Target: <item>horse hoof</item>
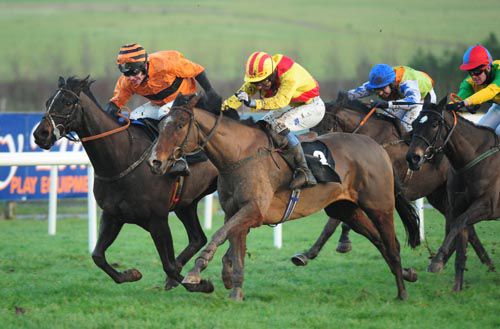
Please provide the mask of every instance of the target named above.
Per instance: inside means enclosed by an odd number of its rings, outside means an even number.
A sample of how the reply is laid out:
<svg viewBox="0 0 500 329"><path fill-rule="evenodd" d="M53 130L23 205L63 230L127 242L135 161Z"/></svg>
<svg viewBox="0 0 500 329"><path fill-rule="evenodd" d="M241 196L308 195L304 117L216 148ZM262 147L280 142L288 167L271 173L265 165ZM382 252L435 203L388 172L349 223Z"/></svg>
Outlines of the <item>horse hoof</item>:
<svg viewBox="0 0 500 329"><path fill-rule="evenodd" d="M129 269L122 272L122 274L123 282L134 282L139 280L142 278L142 274L139 270L135 269Z"/></svg>
<svg viewBox="0 0 500 329"><path fill-rule="evenodd" d="M239 301L243 301L244 297L242 288L233 288L229 296L232 300Z"/></svg>
<svg viewBox="0 0 500 329"><path fill-rule="evenodd" d="M166 281L164 288L164 290L168 291L178 286L180 284L177 281L171 278L168 278Z"/></svg>
<svg viewBox="0 0 500 329"><path fill-rule="evenodd" d="M336 251L339 253L347 253L351 251L352 249L352 245L350 241L346 242L339 242L338 247L337 245Z"/></svg>
<svg viewBox="0 0 500 329"><path fill-rule="evenodd" d="M453 287L453 290L454 292L458 292L462 291L463 287L463 284L460 282L456 282Z"/></svg>
<svg viewBox="0 0 500 329"><path fill-rule="evenodd" d="M439 261L436 262L432 261L431 262L428 267L428 272L434 273L438 273L442 271L443 269L443 263Z"/></svg>
<svg viewBox="0 0 500 329"><path fill-rule="evenodd" d="M199 284L183 283L183 286L190 292L194 292L211 293L215 290L214 286L210 280L201 280Z"/></svg>
<svg viewBox="0 0 500 329"><path fill-rule="evenodd" d="M233 286L231 278L229 275L222 275L222 279L224 286L226 289L230 289L234 287Z"/></svg>
<svg viewBox="0 0 500 329"><path fill-rule="evenodd" d="M418 275L416 271L412 268L407 268L409 269L403 269L403 279L409 282L416 282L418 279Z"/></svg>
<svg viewBox="0 0 500 329"><path fill-rule="evenodd" d="M201 280L200 276L192 273L188 273L187 277L186 275L182 282L184 284L196 284L196 285L200 284Z"/></svg>
<svg viewBox="0 0 500 329"><path fill-rule="evenodd" d="M404 301L408 299L408 294L406 290L402 292L397 296L398 300Z"/></svg>
<svg viewBox="0 0 500 329"><path fill-rule="evenodd" d="M303 254L298 253L298 254L295 255L291 257L291 260L294 265L299 266L306 266L308 262L308 258Z"/></svg>

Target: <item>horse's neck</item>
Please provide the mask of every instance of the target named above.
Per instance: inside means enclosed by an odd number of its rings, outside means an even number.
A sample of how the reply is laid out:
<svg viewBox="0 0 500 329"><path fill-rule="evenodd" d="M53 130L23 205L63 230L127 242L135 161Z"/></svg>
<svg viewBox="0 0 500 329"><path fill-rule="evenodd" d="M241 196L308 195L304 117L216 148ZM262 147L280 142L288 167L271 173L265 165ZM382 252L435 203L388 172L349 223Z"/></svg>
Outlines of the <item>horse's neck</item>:
<svg viewBox="0 0 500 329"><path fill-rule="evenodd" d="M91 141L83 142L83 146L97 173L99 174L112 173L125 167L128 166L128 158L133 157L128 131L120 132ZM83 109L82 122L76 130L76 132L81 139L85 137L94 136L121 127L117 122L98 107L89 96L82 92L80 97Z"/></svg>
<svg viewBox="0 0 500 329"><path fill-rule="evenodd" d="M396 131L394 126L391 122L382 120L377 120L374 118L369 118L365 123L359 130L358 133L370 136L371 137L380 144L387 142L391 137L395 136L399 137ZM361 113L356 110L348 109L343 109L342 112L338 112L337 116L342 123L343 121L348 133L349 132L352 132L357 128L360 123L365 117L367 113Z"/></svg>
<svg viewBox="0 0 500 329"><path fill-rule="evenodd" d="M251 127L230 119L225 118L221 118L210 139L205 148L207 155L215 166L220 170L227 164L235 163L240 160L250 156L255 155L259 146L267 146L268 141L265 133L256 127ZM209 112L194 108L195 119L204 136L200 136L200 140L207 137L216 124L217 117Z"/></svg>
<svg viewBox="0 0 500 329"><path fill-rule="evenodd" d="M452 134L448 143L444 147L444 151L454 169L458 170L462 168L472 161L478 156L493 146L496 142L495 135L481 128L479 128L459 117L456 128ZM447 114L447 123L451 126L453 119L450 114Z"/></svg>

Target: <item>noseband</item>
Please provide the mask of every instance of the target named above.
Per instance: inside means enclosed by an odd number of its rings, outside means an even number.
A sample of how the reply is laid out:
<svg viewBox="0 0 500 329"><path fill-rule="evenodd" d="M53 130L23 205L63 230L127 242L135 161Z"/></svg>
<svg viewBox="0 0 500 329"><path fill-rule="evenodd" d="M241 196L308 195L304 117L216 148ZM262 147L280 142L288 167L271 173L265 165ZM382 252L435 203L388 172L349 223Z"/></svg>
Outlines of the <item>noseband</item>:
<svg viewBox="0 0 500 329"><path fill-rule="evenodd" d="M457 125L457 115L455 111L452 111L454 117L454 121L452 126L450 127L447 125L443 114L435 111L429 110L422 110L420 114L430 114L437 115L438 119L439 127L431 142L426 138L420 134L414 133L413 136L423 141L427 146L426 150L424 152L424 159L428 160L432 159L435 155L443 151L444 147L448 142L454 130ZM441 146L437 147L436 144L440 137L443 130L443 126L447 128L448 132Z"/></svg>

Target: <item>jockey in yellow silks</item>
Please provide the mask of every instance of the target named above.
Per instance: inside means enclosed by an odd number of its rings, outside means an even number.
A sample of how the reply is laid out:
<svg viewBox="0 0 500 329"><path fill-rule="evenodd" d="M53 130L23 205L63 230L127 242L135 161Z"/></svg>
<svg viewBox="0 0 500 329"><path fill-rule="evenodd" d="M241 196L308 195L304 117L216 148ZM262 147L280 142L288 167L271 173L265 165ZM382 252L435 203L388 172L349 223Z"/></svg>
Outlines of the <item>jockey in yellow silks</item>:
<svg viewBox="0 0 500 329"><path fill-rule="evenodd" d="M269 111L262 119L271 127L270 131L275 141L279 141L278 146L284 149L285 153L294 159L295 169L295 176L290 185L291 189L313 186L317 183L308 166L301 146L296 136L291 132L312 128L322 120L325 112L325 106L320 97L318 82L300 65L285 55L277 54L272 56L264 52L254 52L247 60L244 80L245 82L235 94L223 102L222 111L229 108L238 109L244 103L252 112L261 111Z"/></svg>

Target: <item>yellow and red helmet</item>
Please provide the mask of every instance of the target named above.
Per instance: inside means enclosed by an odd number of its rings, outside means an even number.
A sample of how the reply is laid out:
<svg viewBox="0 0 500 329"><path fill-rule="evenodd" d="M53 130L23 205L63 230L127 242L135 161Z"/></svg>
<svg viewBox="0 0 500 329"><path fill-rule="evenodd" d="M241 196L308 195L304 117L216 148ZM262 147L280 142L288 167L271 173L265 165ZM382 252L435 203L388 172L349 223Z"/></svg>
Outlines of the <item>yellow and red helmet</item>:
<svg viewBox="0 0 500 329"><path fill-rule="evenodd" d="M275 68L275 64L271 56L265 52L255 52L250 55L247 61L246 66L244 81L252 83L264 80L272 74Z"/></svg>
<svg viewBox="0 0 500 329"><path fill-rule="evenodd" d="M147 53L143 47L140 44L134 43L132 44L128 44L121 47L117 58L116 63L118 64L119 70L123 73L129 72L135 70L145 70L147 61Z"/></svg>

